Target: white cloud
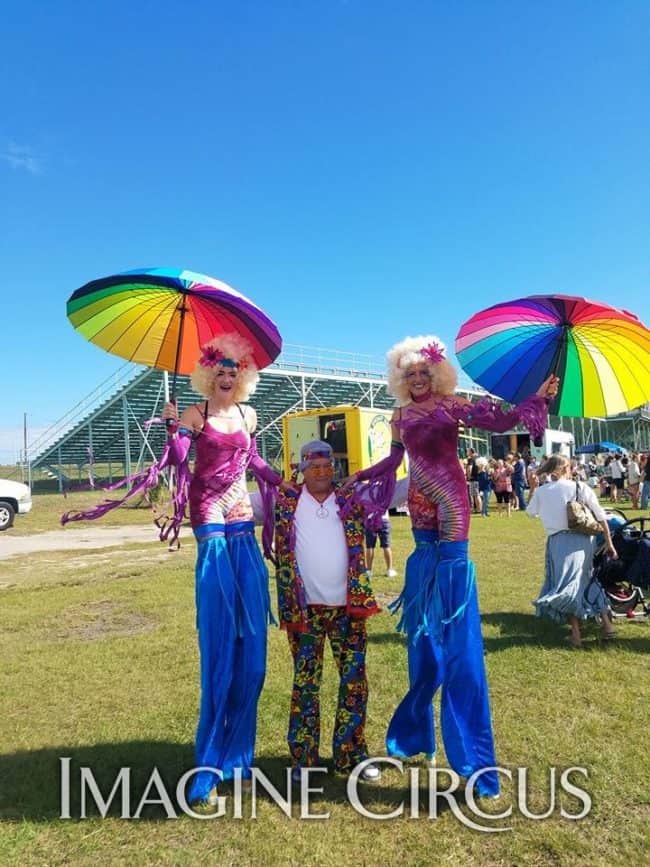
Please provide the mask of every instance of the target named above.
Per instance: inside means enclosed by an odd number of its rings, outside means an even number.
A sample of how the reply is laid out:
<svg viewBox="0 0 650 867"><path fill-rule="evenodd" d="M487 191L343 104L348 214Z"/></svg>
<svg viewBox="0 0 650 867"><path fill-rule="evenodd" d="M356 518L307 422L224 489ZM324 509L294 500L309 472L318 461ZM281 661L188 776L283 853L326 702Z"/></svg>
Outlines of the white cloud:
<svg viewBox="0 0 650 867"><path fill-rule="evenodd" d="M44 161L41 157L37 155L31 147L18 144L14 142L9 142L0 154L0 158L9 164L15 170L24 170L33 175L41 175L44 171Z"/></svg>

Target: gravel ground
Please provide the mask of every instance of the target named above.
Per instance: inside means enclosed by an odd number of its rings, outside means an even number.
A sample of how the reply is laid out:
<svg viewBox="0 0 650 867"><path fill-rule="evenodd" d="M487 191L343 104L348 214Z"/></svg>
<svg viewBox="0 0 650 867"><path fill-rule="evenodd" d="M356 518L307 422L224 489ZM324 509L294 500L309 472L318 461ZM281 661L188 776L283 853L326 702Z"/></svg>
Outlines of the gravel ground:
<svg viewBox="0 0 650 867"><path fill-rule="evenodd" d="M106 528L91 527L82 529L63 529L31 535L16 535L12 529L0 534L0 560L16 557L36 552L68 550L89 550L115 546L133 542L158 542L156 528L150 525ZM181 530L181 537L192 536L192 530L188 527Z"/></svg>

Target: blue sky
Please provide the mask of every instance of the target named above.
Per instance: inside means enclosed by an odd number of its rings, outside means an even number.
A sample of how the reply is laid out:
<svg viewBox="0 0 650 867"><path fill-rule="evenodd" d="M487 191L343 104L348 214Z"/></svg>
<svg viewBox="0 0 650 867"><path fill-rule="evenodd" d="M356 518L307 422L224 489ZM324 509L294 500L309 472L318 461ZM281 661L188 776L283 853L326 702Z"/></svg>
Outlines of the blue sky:
<svg viewBox="0 0 650 867"><path fill-rule="evenodd" d="M490 0L455 2L280 0L225 2L21 2L3 4L3 50L0 56L0 246L3 273L3 359L0 461L15 458L25 411L34 430L53 422L121 364L74 333L65 316L65 300L90 279L137 267L173 266L211 274L250 296L275 319L286 341L378 355L407 334L435 333L451 344L462 322L484 306L528 294L555 292L593 297L630 309L649 325L650 245L650 3L634 2Z"/></svg>

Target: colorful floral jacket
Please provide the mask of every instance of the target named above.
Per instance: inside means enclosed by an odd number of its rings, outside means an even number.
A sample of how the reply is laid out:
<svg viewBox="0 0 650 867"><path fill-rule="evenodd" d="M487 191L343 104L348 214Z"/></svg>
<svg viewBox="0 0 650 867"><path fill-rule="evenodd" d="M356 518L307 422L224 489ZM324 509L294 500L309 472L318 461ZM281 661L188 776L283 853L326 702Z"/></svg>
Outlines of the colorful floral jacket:
<svg viewBox="0 0 650 867"><path fill-rule="evenodd" d="M300 492L278 490L276 495L275 518L275 535L276 575L280 626L288 631L301 632L306 630L306 601L304 587L295 554L295 531L294 518ZM340 483L334 485L339 513L345 505L346 518L342 518L348 547L349 557L347 578L348 582L346 611L350 615L363 618L376 614L380 610L374 597L366 571L364 545L363 508L352 501L353 490L341 491Z"/></svg>

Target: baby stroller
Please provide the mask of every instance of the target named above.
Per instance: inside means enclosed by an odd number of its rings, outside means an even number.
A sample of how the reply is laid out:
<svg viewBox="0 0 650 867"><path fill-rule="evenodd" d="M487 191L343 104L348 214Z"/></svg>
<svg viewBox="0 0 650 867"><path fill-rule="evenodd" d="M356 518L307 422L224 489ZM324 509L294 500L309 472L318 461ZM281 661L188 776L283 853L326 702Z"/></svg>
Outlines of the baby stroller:
<svg viewBox="0 0 650 867"><path fill-rule="evenodd" d="M601 584L607 596L614 616L633 619L650 617L650 606L646 601L642 588L650 588L650 518L642 516L628 520L619 509L605 509L613 544L618 554L618 560L612 560L606 556L602 536L598 538L598 548L594 558L593 579ZM637 612L639 605L642 609Z"/></svg>

